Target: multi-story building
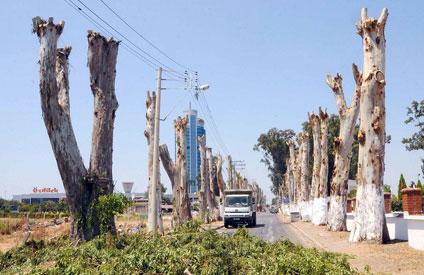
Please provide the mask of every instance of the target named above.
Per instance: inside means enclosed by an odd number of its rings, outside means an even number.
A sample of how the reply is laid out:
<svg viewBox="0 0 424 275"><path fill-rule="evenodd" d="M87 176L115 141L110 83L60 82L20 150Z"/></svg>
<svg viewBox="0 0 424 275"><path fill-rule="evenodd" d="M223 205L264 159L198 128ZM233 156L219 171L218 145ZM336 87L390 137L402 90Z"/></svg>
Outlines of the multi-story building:
<svg viewBox="0 0 424 275"><path fill-rule="evenodd" d="M190 109L184 113L188 116L188 122L185 133L185 139L187 151L186 158L187 171L188 179L188 190L190 194L196 193L198 190L198 179L200 168L200 163L201 163L199 150L198 147L198 142L197 138L206 134L204 126L204 121L197 117L197 111L192 109L190 105Z"/></svg>

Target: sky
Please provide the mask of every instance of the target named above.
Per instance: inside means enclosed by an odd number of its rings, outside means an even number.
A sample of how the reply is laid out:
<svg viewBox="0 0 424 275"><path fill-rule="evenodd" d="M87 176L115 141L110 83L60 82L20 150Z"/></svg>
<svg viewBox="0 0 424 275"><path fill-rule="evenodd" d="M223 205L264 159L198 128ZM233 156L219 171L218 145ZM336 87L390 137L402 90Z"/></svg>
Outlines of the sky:
<svg viewBox="0 0 424 275"><path fill-rule="evenodd" d="M362 7L367 7L369 16L378 17L383 7L390 9L386 30L386 91L387 133L392 136L392 142L386 146L385 183L395 189L401 172L408 181L416 180L420 171L420 158L424 157L424 152L407 152L401 140L413 133L414 129L405 123L406 111L412 100L422 100L424 84L422 61L424 57L424 1L267 1L239 0L227 1L205 0L119 1L103 0L140 33L177 62L199 72L199 82L211 85L204 94L223 143L215 141L211 119L185 89L169 89L162 92L162 116L169 115L161 125L161 143L167 143L171 153L174 149L173 120L192 104L206 121L208 144L214 152L231 153L234 160L245 160L246 168L243 173L247 178L256 180L271 199L270 182L267 169L260 161L261 153L252 150L258 136L272 128L301 130L301 123L307 119L307 112L317 111L319 106L327 107L330 113L336 113L334 96L325 82L325 74L343 74L346 99L350 102L354 86L350 63L355 62L361 68L363 63L361 38L357 35L355 26ZM36 35L31 33L32 17L37 16L65 21L65 27L57 46L73 46L70 58L70 98L72 122L82 156L87 165L89 159L91 139L93 98L90 90L87 63L87 30L92 29L107 35L69 6L64 0L46 1L32 1L14 0L0 8L0 16L5 19L0 32L3 41L0 46L0 197L11 198L12 194L30 193L33 187L53 187L64 190L42 118L38 85L38 60L39 44ZM115 122L113 172L117 190L122 190L121 181L135 181L134 192L144 192L147 187L147 144L143 134L145 127L145 92L155 89L155 71L126 50L121 44L118 56L116 82L116 93L119 103ZM177 71L185 70L163 56L124 25L97 0L80 0L146 52ZM165 88L182 88L185 84L175 81L164 81ZM170 185L166 173L162 172L162 180L170 191Z"/></svg>

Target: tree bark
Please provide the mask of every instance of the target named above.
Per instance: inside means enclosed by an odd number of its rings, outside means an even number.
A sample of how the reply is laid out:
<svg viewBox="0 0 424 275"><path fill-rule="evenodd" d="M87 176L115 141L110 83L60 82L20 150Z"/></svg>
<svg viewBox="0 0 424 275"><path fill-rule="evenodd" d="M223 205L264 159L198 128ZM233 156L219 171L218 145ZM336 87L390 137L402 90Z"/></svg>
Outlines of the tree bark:
<svg viewBox="0 0 424 275"><path fill-rule="evenodd" d="M73 130L70 115L68 69L68 58L72 48L57 49L57 41L62 32L64 25L63 21L56 25L50 17L47 22L36 16L33 20L33 32L37 33L40 43L40 87L41 105L44 121L65 190L70 211L73 218L70 235L72 239L89 240L100 234L100 219L94 206L99 196L113 193L112 161L113 129L115 115L118 105L114 91L115 71L118 48L118 42L112 39L108 40L96 33L88 32L88 65L90 73L91 88L94 96L94 116L92 138L92 146L89 171L85 167L76 140ZM105 226L109 232L115 233L115 225L112 217Z"/></svg>
<svg viewBox="0 0 424 275"><path fill-rule="evenodd" d="M319 119L320 133L319 142L320 158L321 160L319 168L319 184L317 188L318 192L314 200L314 213L312 221L314 225L325 225L327 222L327 203L328 169L328 115L326 111L319 108Z"/></svg>
<svg viewBox="0 0 424 275"><path fill-rule="evenodd" d="M167 146L164 144L159 147L160 158L164 168L170 180L172 188L173 211L172 213L173 219L173 226L180 225L180 198L178 185L179 179L179 171L177 171L177 168L170 156Z"/></svg>
<svg viewBox="0 0 424 275"><path fill-rule="evenodd" d="M289 162L288 177L289 183L292 188L292 199L291 204L292 202L292 207L297 208L298 200L298 191L297 189L298 185L296 179L297 181L297 173L298 169L297 164L296 155L294 142L290 140L290 141L286 142L289 148Z"/></svg>
<svg viewBox="0 0 424 275"><path fill-rule="evenodd" d="M186 153L185 134L186 126L188 122L188 118L187 116L183 118L179 118L174 122L174 126L176 130L177 142L177 159L176 161L177 169L179 172L179 179L178 186L180 198L179 199L180 204L179 208L180 212L180 222L185 222L191 219L191 215L190 202L188 192L187 168L186 161Z"/></svg>
<svg viewBox="0 0 424 275"><path fill-rule="evenodd" d="M340 129L339 136L334 141L334 145L335 161L331 184L330 205L328 216L327 228L331 231L346 231L347 190L348 186L349 172L352 153L353 135L359 112L360 89L362 80L362 75L358 70L357 66L353 63L352 68L356 86L351 105L351 107L347 107L342 84L342 77L339 73L334 78L327 74L327 83L334 93L340 120Z"/></svg>
<svg viewBox="0 0 424 275"><path fill-rule="evenodd" d="M151 92L147 92L146 99L146 128L144 132L145 136L147 140L148 148L148 176L149 190L152 186L153 164L153 147L154 125L154 120L156 100L156 96L155 92L149 93ZM162 234L164 233L162 218L161 203L161 189L163 185L159 184L156 191L158 212L157 223L159 233ZM150 204L152 200L149 199L149 207L153 207ZM150 192L147 193L150 195Z"/></svg>
<svg viewBox="0 0 424 275"><path fill-rule="evenodd" d="M232 159L230 155L228 155L227 160L228 161L227 165L228 180L227 185L228 189L234 189L233 182L233 177L234 179L232 164Z"/></svg>
<svg viewBox="0 0 424 275"><path fill-rule="evenodd" d="M220 215L223 220L224 214L224 208L225 196L224 198L225 183L222 174L222 163L223 161L221 155L218 155L217 158L217 164L216 162L217 172L216 170L217 175L218 185L220 193Z"/></svg>
<svg viewBox="0 0 424 275"><path fill-rule="evenodd" d="M209 194L207 193L208 187L207 189L208 183L207 169L206 150L206 141L205 136L201 136L203 137L198 137L198 141L200 154L201 163L200 170L200 181L199 202L200 206L199 208L199 212L201 220L205 223L209 223L208 204L208 200Z"/></svg>
<svg viewBox="0 0 424 275"><path fill-rule="evenodd" d="M351 242L368 241L379 243L383 243L387 237L387 228L385 220L383 183L384 169L385 140L385 46L386 42L384 32L386 22L388 15L388 10L384 8L378 20L367 16L367 11L365 8L361 10L361 18L357 25L358 33L362 38L364 59L363 76L361 87L360 108L360 128L358 136L359 144L359 153L357 182L358 184L354 223L349 239Z"/></svg>
<svg viewBox="0 0 424 275"><path fill-rule="evenodd" d="M314 161L313 159L312 192L313 195L311 199L313 200L312 205L312 212L311 217L312 223L316 224L320 224L320 216L321 218L320 211L321 202L320 193L320 181L321 159L321 144L320 125L320 121L319 116L313 113L309 115L309 121L312 128L313 140L313 155Z"/></svg>
<svg viewBox="0 0 424 275"><path fill-rule="evenodd" d="M214 220L218 220L219 216L219 210L217 207L216 199L214 189L214 185L213 164L213 160L212 149L207 147L206 156L208 163L207 167L208 173L209 184L208 185L209 198L208 202L209 210L211 214L211 219Z"/></svg>
<svg viewBox="0 0 424 275"><path fill-rule="evenodd" d="M300 197L299 208L300 212L301 220L306 221L311 221L310 213L309 196L310 191L309 184L309 146L310 148L309 140L309 136L307 132L303 132L299 134L300 147L299 145L300 175L301 173L300 184Z"/></svg>

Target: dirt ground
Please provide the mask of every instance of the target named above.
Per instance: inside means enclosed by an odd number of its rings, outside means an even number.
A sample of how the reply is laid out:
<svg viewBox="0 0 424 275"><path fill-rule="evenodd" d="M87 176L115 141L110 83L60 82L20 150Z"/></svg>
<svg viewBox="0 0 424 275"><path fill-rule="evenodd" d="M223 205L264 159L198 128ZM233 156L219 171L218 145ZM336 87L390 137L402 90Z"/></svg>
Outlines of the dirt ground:
<svg viewBox="0 0 424 275"><path fill-rule="evenodd" d="M29 239L42 240L50 240L57 237L68 235L70 231L70 222L63 219L56 220L56 222L52 219L29 219ZM20 219L0 218L0 222L16 222L21 224L18 229L10 234L0 234L0 252L5 252L8 250L21 244L28 234L27 225L24 218ZM145 226L145 220L138 215L121 215L116 220L117 231L120 233L134 233L142 230ZM171 216L168 215L163 216L164 229L168 231L171 227Z"/></svg>
<svg viewBox="0 0 424 275"><path fill-rule="evenodd" d="M409 247L407 241L399 242L395 241L388 244L381 245L364 243L358 244L348 243L349 232L331 232L327 231L325 226L315 226L307 222L294 222L290 224L306 238L310 239L314 246L319 249L334 252L345 253L353 256L354 258L348 261L362 272L369 265L371 273L388 274L424 274L424 251L419 251Z"/></svg>

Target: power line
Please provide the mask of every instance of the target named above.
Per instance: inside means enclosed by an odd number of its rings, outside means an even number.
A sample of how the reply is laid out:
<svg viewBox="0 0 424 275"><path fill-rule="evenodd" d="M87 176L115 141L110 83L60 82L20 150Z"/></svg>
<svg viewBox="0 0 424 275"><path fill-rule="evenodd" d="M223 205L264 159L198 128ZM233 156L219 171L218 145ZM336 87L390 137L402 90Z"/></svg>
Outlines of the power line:
<svg viewBox="0 0 424 275"><path fill-rule="evenodd" d="M128 27L133 31L141 38L145 41L152 47L171 61L182 68L194 72L194 71L183 65L172 58L159 48L155 45L149 40L139 32L133 27L124 19L114 10L102 0L98 0L105 6Z"/></svg>
<svg viewBox="0 0 424 275"><path fill-rule="evenodd" d="M78 6L71 0L64 0L64 2L68 4L68 5L79 13L89 21L102 30L108 34L108 35L113 36L111 32L101 25L93 18ZM128 52L143 62L147 65L154 70L156 70L156 64L153 63L135 50L133 49L123 41L120 42Z"/></svg>
<svg viewBox="0 0 424 275"><path fill-rule="evenodd" d="M100 16L83 2L81 0L77 0L81 5L102 22L116 33L118 37L120 36L122 40L125 40L132 45L142 53L147 56L146 59L150 58L149 62L153 64L157 67L163 66L161 67L168 69L169 74L173 74L177 77L184 79L184 75L178 71L174 70L160 61L150 54L144 50L119 31ZM78 9L79 10L83 11L83 9L79 6L72 1L74 0L67 0L69 1L75 5ZM98 25L102 25L101 24L96 21ZM155 62L151 61L154 60Z"/></svg>

